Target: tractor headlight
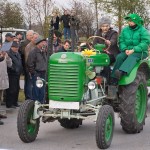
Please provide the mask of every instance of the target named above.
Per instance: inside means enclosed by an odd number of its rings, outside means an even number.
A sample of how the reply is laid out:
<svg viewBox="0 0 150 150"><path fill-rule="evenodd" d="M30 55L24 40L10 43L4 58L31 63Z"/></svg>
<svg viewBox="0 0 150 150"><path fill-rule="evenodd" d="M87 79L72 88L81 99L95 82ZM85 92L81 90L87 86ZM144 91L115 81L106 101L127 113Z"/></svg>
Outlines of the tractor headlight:
<svg viewBox="0 0 150 150"><path fill-rule="evenodd" d="M42 88L43 86L43 82L41 78L38 78L36 81L36 85L38 88Z"/></svg>
<svg viewBox="0 0 150 150"><path fill-rule="evenodd" d="M94 81L90 81L88 84L88 88L91 90L95 89L96 87L96 83Z"/></svg>

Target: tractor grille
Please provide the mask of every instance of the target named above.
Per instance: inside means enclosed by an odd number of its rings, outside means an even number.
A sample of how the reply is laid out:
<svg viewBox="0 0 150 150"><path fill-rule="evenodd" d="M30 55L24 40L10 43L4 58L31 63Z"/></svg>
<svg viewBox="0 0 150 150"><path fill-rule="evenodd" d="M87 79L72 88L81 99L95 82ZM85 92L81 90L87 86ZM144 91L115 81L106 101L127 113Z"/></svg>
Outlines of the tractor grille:
<svg viewBox="0 0 150 150"><path fill-rule="evenodd" d="M49 98L55 100L71 101L76 100L78 99L79 87L79 64L50 64L49 67L48 84L49 94Z"/></svg>

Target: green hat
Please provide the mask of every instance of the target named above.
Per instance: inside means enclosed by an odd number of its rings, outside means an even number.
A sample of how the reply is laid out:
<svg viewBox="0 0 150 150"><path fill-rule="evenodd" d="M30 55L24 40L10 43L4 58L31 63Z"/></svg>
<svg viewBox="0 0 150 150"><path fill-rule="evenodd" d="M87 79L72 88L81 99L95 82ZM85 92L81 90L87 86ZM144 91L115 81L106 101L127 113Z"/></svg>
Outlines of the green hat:
<svg viewBox="0 0 150 150"><path fill-rule="evenodd" d="M143 19L138 15L134 13L135 14L128 14L125 18L125 20L130 20L139 26L142 26L144 23Z"/></svg>

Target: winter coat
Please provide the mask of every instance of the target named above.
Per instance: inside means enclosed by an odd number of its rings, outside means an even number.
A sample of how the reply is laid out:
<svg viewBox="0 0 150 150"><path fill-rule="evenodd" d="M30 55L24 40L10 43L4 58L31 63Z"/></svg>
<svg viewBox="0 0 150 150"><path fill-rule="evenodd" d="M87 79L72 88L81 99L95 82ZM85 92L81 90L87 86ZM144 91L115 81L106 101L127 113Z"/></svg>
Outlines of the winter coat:
<svg viewBox="0 0 150 150"><path fill-rule="evenodd" d="M26 70L26 66L25 63L26 65L25 58L25 47L31 42L27 39L23 41L20 43L20 45L19 52L21 56L23 68L24 71L26 71L25 68Z"/></svg>
<svg viewBox="0 0 150 150"><path fill-rule="evenodd" d="M29 54L31 50L33 50L36 46L34 43L30 42L25 48L24 53L25 58L24 56L25 60L25 64L26 66L27 59Z"/></svg>
<svg viewBox="0 0 150 150"><path fill-rule="evenodd" d="M69 21L71 30L72 28L76 30L79 30L79 24L80 22L77 16L70 16L70 23Z"/></svg>
<svg viewBox="0 0 150 150"><path fill-rule="evenodd" d="M17 52L13 52L11 48L8 52L9 57L12 59L12 66L9 68L8 68L7 72L8 70L8 75L13 76L20 76L21 73L23 68L22 67L22 62L20 54Z"/></svg>
<svg viewBox="0 0 150 150"><path fill-rule="evenodd" d="M12 61L10 57L5 58L3 61L0 62L0 90L3 90L9 88L9 82L8 78L7 67L11 67L12 65Z"/></svg>
<svg viewBox="0 0 150 150"><path fill-rule="evenodd" d="M147 29L146 29L142 26L138 26L134 29L132 29L128 26L129 27L125 27L122 31L119 37L119 43L120 51L125 52L125 50L129 50L133 49L135 53L136 52L139 53L143 52L148 53L148 47L150 43L150 35Z"/></svg>
<svg viewBox="0 0 150 150"><path fill-rule="evenodd" d="M27 60L27 67L29 71L31 74L35 74L37 72L43 72L47 70L47 56L45 51L40 51L42 50L37 47L35 47L29 54Z"/></svg>
<svg viewBox="0 0 150 150"><path fill-rule="evenodd" d="M51 23L54 27L54 30L59 30L59 23L60 19L59 16L55 16L57 17L53 17L52 21L51 19Z"/></svg>
<svg viewBox="0 0 150 150"><path fill-rule="evenodd" d="M63 24L64 28L70 28L69 22L70 20L70 15L62 15L60 20L64 23Z"/></svg>
<svg viewBox="0 0 150 150"><path fill-rule="evenodd" d="M97 31L99 32L96 33L96 36L99 36L105 38L105 39L110 41L111 43L109 50L108 48L109 53L114 55L116 57L119 52L120 52L117 44L118 39L118 35L117 31L116 31L111 28L109 30L105 35L104 37L102 34L102 30L101 29ZM98 43L101 44L105 44L105 41L99 38L95 38L93 42L93 46L94 45ZM107 45L106 46L107 48Z"/></svg>
<svg viewBox="0 0 150 150"><path fill-rule="evenodd" d="M63 46L59 48L58 52L68 52L65 48L64 50L64 46Z"/></svg>

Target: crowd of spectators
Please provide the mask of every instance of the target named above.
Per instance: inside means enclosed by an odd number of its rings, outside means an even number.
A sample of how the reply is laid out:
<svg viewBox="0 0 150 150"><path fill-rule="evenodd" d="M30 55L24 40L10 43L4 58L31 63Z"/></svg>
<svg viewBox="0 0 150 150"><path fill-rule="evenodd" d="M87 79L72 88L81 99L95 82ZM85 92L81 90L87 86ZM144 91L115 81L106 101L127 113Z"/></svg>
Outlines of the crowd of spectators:
<svg viewBox="0 0 150 150"><path fill-rule="evenodd" d="M22 40L23 36L21 32L16 32L16 34L8 33L5 36L5 42L1 44L0 53L0 104L2 103L6 105L6 108L10 109L14 109L19 106L18 102L18 98L20 86L19 83L21 75L24 75L24 90L25 100L37 100L41 103L45 103L44 99L45 91L45 86L39 89L36 85L37 78L46 79L47 64L48 44L48 38L43 38L36 32L32 30L28 30L26 33L26 39ZM82 46L77 50L76 46L79 40L78 34L79 24L80 22L74 10L69 13L66 9L63 14L60 18L57 13L53 13L51 23L54 29L53 36L53 44L52 53L72 51L81 51L83 49ZM134 49L133 49L131 54L128 54L131 50L127 48L130 46L133 47L133 45L127 45L129 43L121 44L126 40L119 36L120 42L119 44L122 46L126 45L127 47L123 48L120 55L118 44L118 32L111 28L111 21L108 17L103 17L100 21L98 30L96 35L104 38L106 40L101 40L96 37L90 47L92 47L96 44L105 44L107 49L104 49L104 53L107 53L110 59L110 64L114 63L117 58L119 64L121 58L118 57L122 55L125 56L124 60L129 58L135 54ZM134 20L131 14L127 19L129 26L127 29L134 32L141 28L145 31L146 35L146 42L140 38L137 44L143 41L147 47L149 40L147 30L141 24L137 24ZM110 66L105 67L101 75L109 79L111 78L110 75L111 73ZM64 40L62 40L62 33L59 32L59 22L63 23L64 30L63 34L64 36ZM0 113L0 118L6 118L7 116ZM115 74L112 78L117 78L114 69L113 72ZM0 125L4 124L0 119ZM139 16L135 15L134 17L137 17L139 20ZM117 68L117 70L121 71L123 70ZM84 46L88 46L86 42ZM137 59L135 56L135 60Z"/></svg>

